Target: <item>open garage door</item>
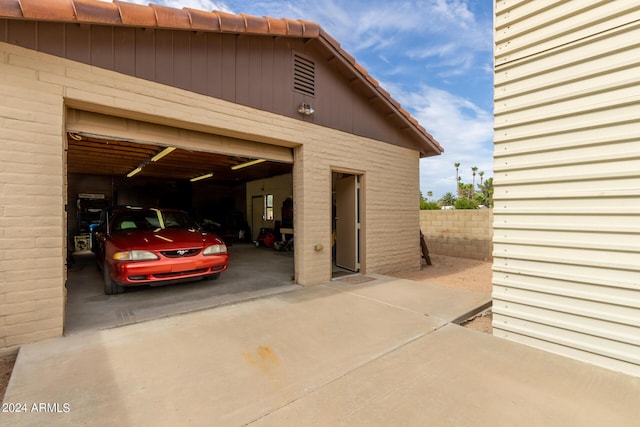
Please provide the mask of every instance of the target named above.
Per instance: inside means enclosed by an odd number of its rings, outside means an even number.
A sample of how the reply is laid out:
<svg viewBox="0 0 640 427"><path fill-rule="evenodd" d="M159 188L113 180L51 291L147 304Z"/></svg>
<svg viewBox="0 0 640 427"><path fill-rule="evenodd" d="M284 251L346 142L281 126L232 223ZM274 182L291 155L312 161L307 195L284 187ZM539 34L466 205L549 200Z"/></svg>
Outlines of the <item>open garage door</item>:
<svg viewBox="0 0 640 427"><path fill-rule="evenodd" d="M254 196L273 198L272 217L265 219L276 233L281 218L280 205L293 196L292 174L293 158L291 148L262 143L76 110L69 110L67 124L67 245L68 251L67 298L65 334L116 326L288 290L293 287L294 267L293 251L279 251L261 246L256 247L251 231L249 207ZM94 267L96 260L91 248L93 230L103 207L125 205L180 209L187 212L210 232L220 235L229 246L229 268L215 281L197 281L157 287L142 286L129 289L121 295L104 295L103 274Z"/></svg>

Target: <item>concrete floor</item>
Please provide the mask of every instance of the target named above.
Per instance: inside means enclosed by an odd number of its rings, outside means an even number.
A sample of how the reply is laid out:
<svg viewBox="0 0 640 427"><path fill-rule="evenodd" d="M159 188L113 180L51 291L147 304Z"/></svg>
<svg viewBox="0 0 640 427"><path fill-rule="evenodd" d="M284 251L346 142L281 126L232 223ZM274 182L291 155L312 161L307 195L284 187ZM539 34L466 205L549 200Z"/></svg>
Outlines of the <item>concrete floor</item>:
<svg viewBox="0 0 640 427"><path fill-rule="evenodd" d="M635 378L457 326L450 322L490 301L489 295L377 275L355 276L241 303L109 329L53 339L22 346L3 402L24 403L25 410L0 413L0 425L23 426L183 426L397 426L595 426L640 426L640 378Z"/></svg>
<svg viewBox="0 0 640 427"><path fill-rule="evenodd" d="M258 248L251 244L235 244L229 247L230 262L228 270L222 273L217 280L206 280L156 287L145 286L129 288L124 294L104 295L102 273L96 269L94 254L75 255L75 263L68 272L65 335L125 325L191 311L214 307L293 290L299 288L294 283L294 263L293 252L280 252L265 248Z"/></svg>

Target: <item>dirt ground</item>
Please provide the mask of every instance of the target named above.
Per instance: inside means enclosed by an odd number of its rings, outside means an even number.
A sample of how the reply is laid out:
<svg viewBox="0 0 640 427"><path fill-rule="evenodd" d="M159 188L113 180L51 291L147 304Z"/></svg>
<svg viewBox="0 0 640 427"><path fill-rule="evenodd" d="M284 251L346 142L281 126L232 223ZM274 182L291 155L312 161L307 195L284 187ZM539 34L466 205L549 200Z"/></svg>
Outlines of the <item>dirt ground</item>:
<svg viewBox="0 0 640 427"><path fill-rule="evenodd" d="M7 356L0 359L0 401L2 401L6 390L13 367L15 360L15 356Z"/></svg>
<svg viewBox="0 0 640 427"><path fill-rule="evenodd" d="M427 265L424 261L421 271L394 274L395 277L404 278L417 281L422 281L437 285L473 291L491 293L491 261L485 261L439 255L430 255L432 266ZM0 359L0 401L3 399L15 360L15 356L7 356ZM491 333L491 313L489 311L480 314L461 325L465 327L487 333Z"/></svg>
<svg viewBox="0 0 640 427"><path fill-rule="evenodd" d="M430 254L432 265L427 265L424 260L420 271L397 273L392 276L418 281L422 281L437 285L472 291L491 293L492 287L491 281L492 277L491 261L462 258L440 255ZM482 332L492 333L492 317L490 309L461 324L465 327Z"/></svg>
<svg viewBox="0 0 640 427"><path fill-rule="evenodd" d="M437 285L472 291L491 293L492 286L491 283L491 261L487 261L432 254L430 257L432 263L429 267L423 259L422 269L419 271L403 272L392 276L418 281L428 282Z"/></svg>

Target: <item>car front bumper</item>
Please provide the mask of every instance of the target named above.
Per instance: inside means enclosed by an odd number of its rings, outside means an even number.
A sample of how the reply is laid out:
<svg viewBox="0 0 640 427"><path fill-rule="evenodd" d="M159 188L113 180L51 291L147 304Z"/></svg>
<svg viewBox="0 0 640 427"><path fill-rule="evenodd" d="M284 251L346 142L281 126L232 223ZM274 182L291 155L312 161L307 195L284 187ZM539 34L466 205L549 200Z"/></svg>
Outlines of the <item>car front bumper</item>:
<svg viewBox="0 0 640 427"><path fill-rule="evenodd" d="M113 266L110 270L112 280L119 284L124 286L147 285L159 285L177 281L186 281L214 275L222 272L226 270L228 266L228 254L219 254L221 255L200 256L178 259L130 262L114 262Z"/></svg>

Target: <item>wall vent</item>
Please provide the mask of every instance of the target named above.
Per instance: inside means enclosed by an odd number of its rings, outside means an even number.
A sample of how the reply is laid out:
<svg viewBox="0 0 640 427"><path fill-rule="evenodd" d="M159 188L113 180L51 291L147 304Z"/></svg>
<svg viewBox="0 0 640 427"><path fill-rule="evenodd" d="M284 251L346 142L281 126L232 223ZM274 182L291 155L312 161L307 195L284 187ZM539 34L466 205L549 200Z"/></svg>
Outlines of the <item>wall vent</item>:
<svg viewBox="0 0 640 427"><path fill-rule="evenodd" d="M315 65L313 61L302 57L294 53L294 90L310 96L315 96Z"/></svg>

